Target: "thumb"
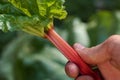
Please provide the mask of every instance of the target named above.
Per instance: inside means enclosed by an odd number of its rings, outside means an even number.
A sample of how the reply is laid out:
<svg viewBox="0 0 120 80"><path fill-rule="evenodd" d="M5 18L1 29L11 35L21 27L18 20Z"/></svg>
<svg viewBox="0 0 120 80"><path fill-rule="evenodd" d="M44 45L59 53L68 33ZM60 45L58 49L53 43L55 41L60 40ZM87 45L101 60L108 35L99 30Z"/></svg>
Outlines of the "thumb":
<svg viewBox="0 0 120 80"><path fill-rule="evenodd" d="M94 65L104 62L109 59L109 55L107 51L107 46L103 44L101 44L97 46L89 48L86 48L81 45L77 43L75 44L74 44L73 48L74 46L74 48L85 62L89 64L93 64Z"/></svg>

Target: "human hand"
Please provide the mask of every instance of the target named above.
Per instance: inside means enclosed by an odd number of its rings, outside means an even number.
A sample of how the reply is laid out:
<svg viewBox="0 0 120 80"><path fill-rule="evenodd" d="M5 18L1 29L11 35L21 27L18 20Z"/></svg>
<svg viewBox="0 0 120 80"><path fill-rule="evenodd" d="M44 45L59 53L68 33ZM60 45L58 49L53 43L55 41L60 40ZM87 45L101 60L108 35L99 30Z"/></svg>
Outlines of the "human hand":
<svg viewBox="0 0 120 80"><path fill-rule="evenodd" d="M101 74L104 79L105 80L120 80L120 37L119 35L115 35L113 36L112 36L102 43L101 44L94 47L88 48L86 48L82 46L81 45L76 43L74 46L74 48L79 54L84 61L88 64L93 65L97 65L98 69L100 70ZM87 75L78 76L79 74L79 69L76 64L72 63L73 62L68 62L66 65L65 70L67 74L69 77L76 78L76 80L94 80L91 76ZM79 53L82 51L84 53Z"/></svg>

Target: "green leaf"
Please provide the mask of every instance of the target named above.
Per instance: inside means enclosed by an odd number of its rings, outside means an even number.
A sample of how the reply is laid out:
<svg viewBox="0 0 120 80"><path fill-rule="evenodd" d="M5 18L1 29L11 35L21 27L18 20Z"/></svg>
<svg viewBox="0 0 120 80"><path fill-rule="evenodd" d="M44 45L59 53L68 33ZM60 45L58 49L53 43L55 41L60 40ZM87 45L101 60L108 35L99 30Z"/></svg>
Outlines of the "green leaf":
<svg viewBox="0 0 120 80"><path fill-rule="evenodd" d="M39 10L40 15L46 17L53 18L54 17L60 19L61 19L65 18L67 13L65 13L67 12L63 10L64 8L64 6L62 6L64 1L62 0L48 0L50 1L46 0L37 0L37 2Z"/></svg>
<svg viewBox="0 0 120 80"><path fill-rule="evenodd" d="M31 17L21 16L17 16L17 17L10 15L0 15L0 29L2 29L4 31L8 31L8 30L12 31L17 30L22 30L26 32L30 33L34 35L40 36L44 36L44 26L43 28L44 24L45 23L45 24L49 24L47 23L44 22L46 22L48 21L43 22L45 21L43 20L44 21L40 20L37 16ZM41 23L42 21L42 25Z"/></svg>
<svg viewBox="0 0 120 80"><path fill-rule="evenodd" d="M16 8L11 4L7 2L0 2L0 15L3 14L10 14L15 16L18 15L16 16L20 15L24 15L24 13L20 11L20 10Z"/></svg>
<svg viewBox="0 0 120 80"><path fill-rule="evenodd" d="M19 9L27 15L27 16L38 15L41 17L42 15L42 17L51 18L55 17L56 18L61 19L65 18L67 13L66 12L64 9L63 2L64 4L64 0L48 0L50 1L46 0L30 0L32 1L28 0L7 0L15 6L15 7Z"/></svg>
<svg viewBox="0 0 120 80"><path fill-rule="evenodd" d="M67 13L64 9L65 7L63 6L64 2L64 0L48 0L50 1L46 0L8 0L8 2L3 4L0 3L0 29L2 29L4 31L11 30L9 31L18 30L22 30L24 31L35 35L44 37L45 32L49 30L52 27L53 23L53 19L55 18L60 19L64 19L66 17Z"/></svg>

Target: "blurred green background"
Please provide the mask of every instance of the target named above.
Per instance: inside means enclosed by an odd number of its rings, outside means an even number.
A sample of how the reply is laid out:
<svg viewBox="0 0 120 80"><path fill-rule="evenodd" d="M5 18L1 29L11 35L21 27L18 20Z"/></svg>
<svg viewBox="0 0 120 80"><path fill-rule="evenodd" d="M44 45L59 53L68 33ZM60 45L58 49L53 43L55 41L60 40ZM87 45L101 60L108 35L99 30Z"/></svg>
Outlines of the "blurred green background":
<svg viewBox="0 0 120 80"><path fill-rule="evenodd" d="M0 80L73 80L66 76L64 69L65 64L67 61L63 55L48 41L47 40L30 35L23 32L12 32L4 33L0 30ZM88 47L94 46L102 42L110 36L114 34L119 34L120 32L120 0L74 0L76 1L70 0L66 0L65 4L68 15L66 19L61 21L57 20L53 21L55 22L55 28L58 33L72 46L76 42L80 43L85 46ZM0 2L5 1L7 0L0 0ZM0 3L1 6L4 3Z"/></svg>

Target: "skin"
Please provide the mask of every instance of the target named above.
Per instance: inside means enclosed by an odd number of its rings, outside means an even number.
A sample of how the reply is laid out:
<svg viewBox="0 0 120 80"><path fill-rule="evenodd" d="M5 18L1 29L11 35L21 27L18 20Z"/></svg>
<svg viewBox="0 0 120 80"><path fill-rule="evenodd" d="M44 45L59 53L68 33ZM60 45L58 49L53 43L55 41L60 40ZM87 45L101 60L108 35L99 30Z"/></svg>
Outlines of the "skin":
<svg viewBox="0 0 120 80"><path fill-rule="evenodd" d="M92 65L97 65L98 69L99 69L101 74L104 79L105 80L120 80L120 35L114 35L110 37L107 40L100 44L94 47L88 48L86 48L79 44L77 43L73 45L75 46L73 46L76 51L78 52L81 57L86 63L91 65L94 66ZM78 76L79 74L79 69L76 64L72 63L73 62L68 62L65 67L66 74L70 77L75 78L77 80L94 80L91 76L87 75L84 75ZM80 53L81 50L84 53Z"/></svg>

